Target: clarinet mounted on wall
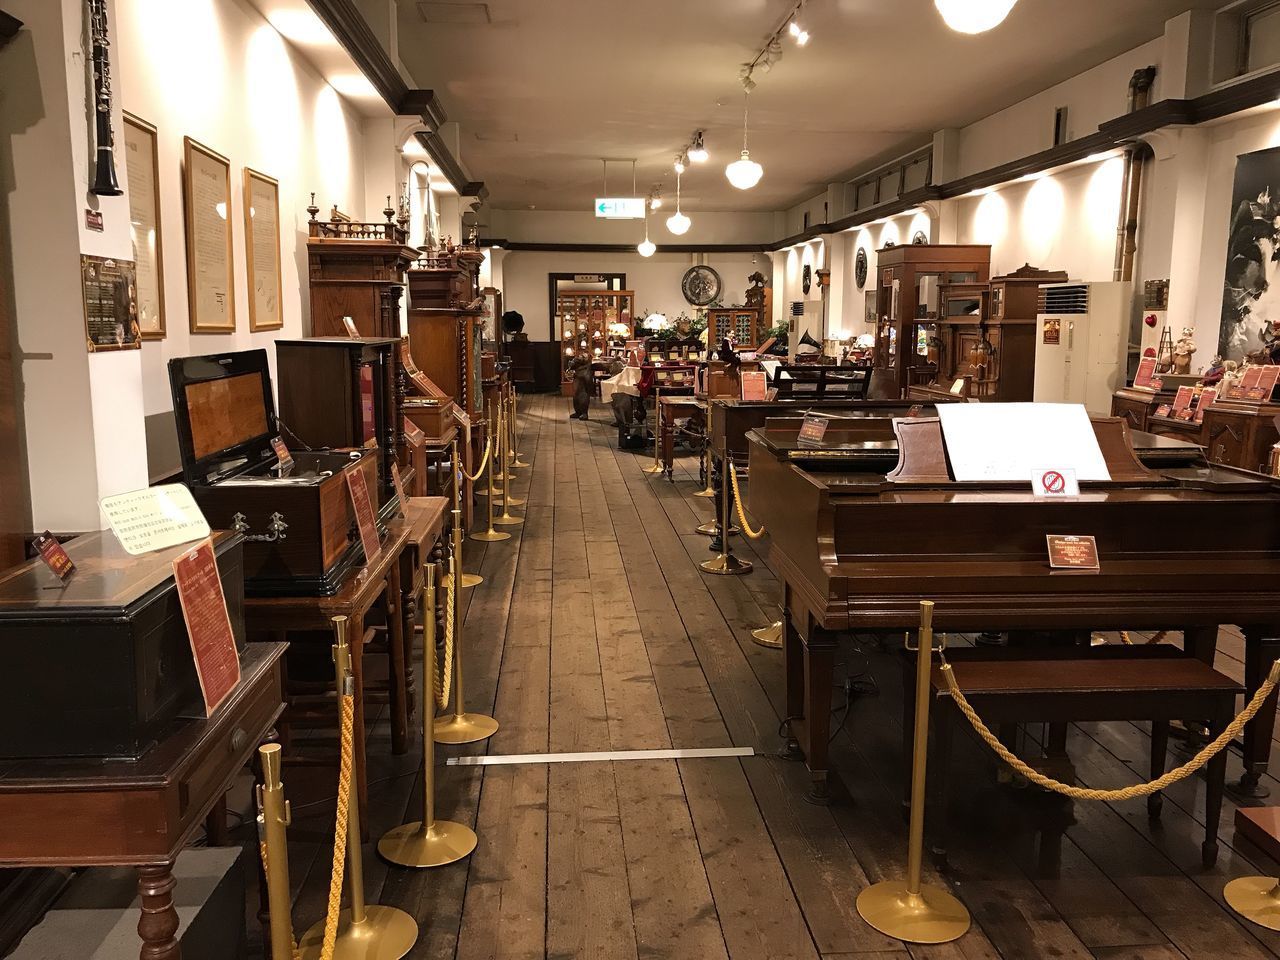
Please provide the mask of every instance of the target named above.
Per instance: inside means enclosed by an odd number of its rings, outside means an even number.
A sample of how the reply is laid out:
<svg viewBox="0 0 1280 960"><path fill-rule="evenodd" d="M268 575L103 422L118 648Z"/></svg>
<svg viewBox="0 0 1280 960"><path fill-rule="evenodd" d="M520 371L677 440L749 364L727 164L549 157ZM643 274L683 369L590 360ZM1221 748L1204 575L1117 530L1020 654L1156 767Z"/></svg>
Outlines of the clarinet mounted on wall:
<svg viewBox="0 0 1280 960"><path fill-rule="evenodd" d="M107 0L87 0L92 51L96 153L95 169L91 192L99 196L117 196L123 193L116 176L114 153L114 137L111 119L112 102L109 51L110 45L107 18Z"/></svg>

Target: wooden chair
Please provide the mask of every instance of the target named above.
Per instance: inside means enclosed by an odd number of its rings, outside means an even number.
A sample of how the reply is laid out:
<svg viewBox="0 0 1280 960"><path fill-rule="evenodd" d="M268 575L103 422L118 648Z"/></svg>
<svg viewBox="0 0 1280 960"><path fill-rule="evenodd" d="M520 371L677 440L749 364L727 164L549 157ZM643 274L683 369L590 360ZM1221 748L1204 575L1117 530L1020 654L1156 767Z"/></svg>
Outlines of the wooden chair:
<svg viewBox="0 0 1280 960"><path fill-rule="evenodd" d="M1165 769L1170 720L1206 717L1212 740L1231 722L1242 686L1196 659L1182 655L1174 648L1136 650L1126 647L1088 651L1082 656L1067 651L1033 650L1010 656L1008 651L997 654L979 648L947 651L957 683L979 716L993 729L999 724L1045 722L1061 729L1060 747L1065 748L1065 728L1070 722L1151 720L1151 780L1161 776ZM948 804L948 768L955 727L971 728L954 704L939 666L935 666L932 677L934 741L929 773L937 788L934 800L945 814ZM1201 850L1205 867L1214 865L1218 851L1217 836L1224 785L1227 755L1225 749L1206 764L1206 836ZM1147 797L1148 815L1158 819L1163 803L1159 793ZM905 704L905 713L912 714L911 703Z"/></svg>

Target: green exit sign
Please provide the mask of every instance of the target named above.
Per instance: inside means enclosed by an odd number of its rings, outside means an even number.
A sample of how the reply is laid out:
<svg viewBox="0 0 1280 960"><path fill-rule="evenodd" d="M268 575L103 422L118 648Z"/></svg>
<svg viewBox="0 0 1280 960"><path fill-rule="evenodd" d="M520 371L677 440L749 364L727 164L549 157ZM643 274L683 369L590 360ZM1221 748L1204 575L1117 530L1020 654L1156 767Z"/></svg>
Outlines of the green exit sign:
<svg viewBox="0 0 1280 960"><path fill-rule="evenodd" d="M645 215L645 199L640 197L624 197L620 198L596 198L595 203L595 214L597 218L610 219L643 219Z"/></svg>

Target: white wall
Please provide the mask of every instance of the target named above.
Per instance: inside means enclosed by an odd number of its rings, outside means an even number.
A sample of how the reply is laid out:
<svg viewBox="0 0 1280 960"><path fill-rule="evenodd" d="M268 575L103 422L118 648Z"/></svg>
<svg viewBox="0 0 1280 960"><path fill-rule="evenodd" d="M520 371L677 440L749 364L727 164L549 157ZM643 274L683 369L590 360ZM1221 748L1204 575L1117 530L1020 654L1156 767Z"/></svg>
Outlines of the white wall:
<svg viewBox="0 0 1280 960"><path fill-rule="evenodd" d="M771 272L769 255L735 254L664 254L660 251L650 258L628 253L585 253L520 251L507 251L501 259L501 275L503 283L503 309L519 311L526 320L525 331L533 341L546 341L553 338L549 309L549 273L621 272L626 274L628 288L635 292L637 313L661 312L673 318L683 312L693 316L694 308L685 301L681 288L681 279L690 266L703 261L718 271L724 284L722 299L726 306L743 302L750 274L758 270L768 278Z"/></svg>
<svg viewBox="0 0 1280 960"><path fill-rule="evenodd" d="M1160 37L1005 109L959 129L957 178L964 177L1053 147L1054 110L1062 106L1068 107L1068 139L1074 140L1096 132L1100 124L1126 113L1129 81L1134 71L1150 65L1160 65L1162 56L1168 56L1164 42ZM1152 92L1152 103L1161 98L1161 77L1159 69Z"/></svg>
<svg viewBox="0 0 1280 960"><path fill-rule="evenodd" d="M483 237L522 242L591 243L610 244L639 244L645 236L645 223L637 220L605 220L596 218L591 211L521 210L484 209L480 218L488 224L480 231ZM661 208L649 214L649 238L660 248L665 244L765 244L778 240L773 213L702 212L695 209L683 209L692 222L688 233L678 237L667 231L666 220L675 211L674 196L667 196Z"/></svg>
<svg viewBox="0 0 1280 960"><path fill-rule="evenodd" d="M309 332L306 247L308 207L312 190L324 217L332 205L360 219L365 215L363 121L249 3L238 0L119 0L115 22L116 92L126 109L157 126L162 220L167 338L143 343L142 368L146 414L151 415L172 409L166 363L172 357L263 347L274 360L273 339L302 337ZM225 155L231 161L236 323L235 335L189 334L181 170L184 136L189 136ZM243 214L243 169L248 166L279 180L284 328L276 333L249 333Z"/></svg>
<svg viewBox="0 0 1280 960"><path fill-rule="evenodd" d="M1123 158L1113 157L1104 161L1082 165L1030 181L1017 181L982 195L955 199L958 243L990 244L992 248L991 275L1004 275L1026 264L1044 269L1065 270L1072 279L1091 281L1112 280L1116 235L1123 175Z"/></svg>

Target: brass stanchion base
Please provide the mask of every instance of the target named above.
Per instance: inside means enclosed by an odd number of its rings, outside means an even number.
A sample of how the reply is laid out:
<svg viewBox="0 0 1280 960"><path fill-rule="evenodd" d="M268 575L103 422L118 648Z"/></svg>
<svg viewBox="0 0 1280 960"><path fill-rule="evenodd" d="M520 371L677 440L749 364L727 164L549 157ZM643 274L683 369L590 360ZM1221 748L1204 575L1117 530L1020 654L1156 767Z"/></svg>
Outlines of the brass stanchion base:
<svg viewBox="0 0 1280 960"><path fill-rule="evenodd" d="M517 526L523 524L524 518L512 516L501 516L494 519L493 524L500 526Z"/></svg>
<svg viewBox="0 0 1280 960"><path fill-rule="evenodd" d="M709 485L707 487L693 494L694 497L703 498L714 498L715 494L714 488Z"/></svg>
<svg viewBox="0 0 1280 960"><path fill-rule="evenodd" d="M509 468L514 469L527 469L530 465L524 462L519 459L520 455L518 453L515 461L509 464Z"/></svg>
<svg viewBox="0 0 1280 960"><path fill-rule="evenodd" d="M499 728L498 720L485 715L466 713L459 717L455 714L440 717L435 720L433 738L436 743L449 744L463 744L481 741L493 735Z"/></svg>
<svg viewBox="0 0 1280 960"><path fill-rule="evenodd" d="M445 865L459 861L472 853L478 844L477 834L464 824L445 820L435 820L429 830L424 831L421 822L405 824L390 831L378 842L378 853L389 862L403 866L423 868Z"/></svg>
<svg viewBox="0 0 1280 960"><path fill-rule="evenodd" d="M932 944L949 942L963 936L971 925L970 914L959 900L942 888L923 884L918 895L910 895L905 881L883 881L864 889L857 898L856 905L860 915L870 926L887 935L909 943Z"/></svg>
<svg viewBox="0 0 1280 960"><path fill-rule="evenodd" d="M769 626L751 631L752 639L759 645L773 649L780 649L783 645L783 625L782 621L776 621Z"/></svg>
<svg viewBox="0 0 1280 960"><path fill-rule="evenodd" d="M697 527L695 532L710 537L718 537L720 534L719 522L714 520ZM739 527L731 525L730 530L730 536L736 536L741 532Z"/></svg>
<svg viewBox="0 0 1280 960"><path fill-rule="evenodd" d="M642 472L649 475L655 475L665 473L665 467L659 463L655 463L650 466L642 469Z"/></svg>
<svg viewBox="0 0 1280 960"><path fill-rule="evenodd" d="M511 534L500 531L492 530L487 530L470 534L470 539L481 542L496 542L511 539Z"/></svg>
<svg viewBox="0 0 1280 960"><path fill-rule="evenodd" d="M1277 880L1273 878L1256 876L1238 878L1228 883L1223 890L1224 899L1235 912L1249 921L1272 930L1280 930L1280 896L1277 896Z"/></svg>
<svg viewBox="0 0 1280 960"><path fill-rule="evenodd" d="M508 481L516 478L514 475L509 473L504 470L502 473L496 473L492 476L495 481Z"/></svg>
<svg viewBox="0 0 1280 960"><path fill-rule="evenodd" d="M721 554L714 558L703 562L699 566L704 572L719 575L739 575L748 573L754 568L750 561L741 560L732 554Z"/></svg>
<svg viewBox="0 0 1280 960"><path fill-rule="evenodd" d="M463 572L462 578L461 587L465 589L480 585L484 582L484 576ZM452 575L446 574L441 577L441 585L446 588L452 586Z"/></svg>
<svg viewBox="0 0 1280 960"><path fill-rule="evenodd" d="M366 918L361 924L352 925L349 910L343 910L340 915L334 955L334 960L400 960L413 948L418 936L418 926L410 915L395 908L371 904L366 909ZM313 960L320 957L323 944L325 924L323 920L308 930L299 945L300 956L305 960Z"/></svg>
<svg viewBox="0 0 1280 960"><path fill-rule="evenodd" d="M513 496L508 496L506 497L500 497L495 501L495 505L508 505L514 507L525 505L526 501L523 499L517 498Z"/></svg>

